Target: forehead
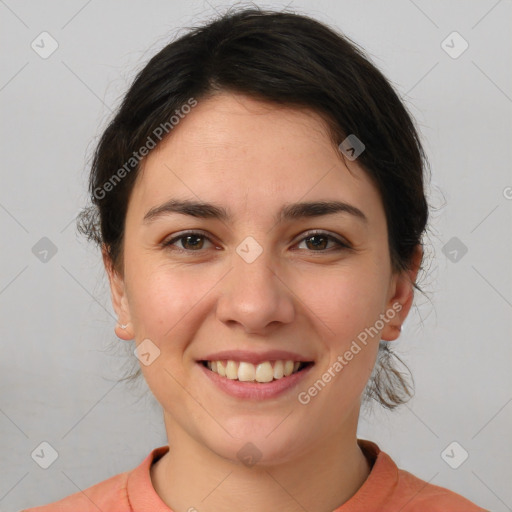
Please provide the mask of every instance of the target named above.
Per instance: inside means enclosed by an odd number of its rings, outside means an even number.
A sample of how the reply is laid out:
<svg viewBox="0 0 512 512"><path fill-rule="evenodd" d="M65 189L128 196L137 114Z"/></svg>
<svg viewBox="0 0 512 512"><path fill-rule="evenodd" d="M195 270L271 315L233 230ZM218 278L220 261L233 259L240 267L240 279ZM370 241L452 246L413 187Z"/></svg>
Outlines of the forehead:
<svg viewBox="0 0 512 512"><path fill-rule="evenodd" d="M322 200L347 200L370 215L383 215L379 193L366 173L355 161L345 163L329 136L327 126L320 116L309 110L278 106L241 95L224 93L199 102L173 129L169 137L163 140L145 159L130 199L131 207L140 218L150 208L173 197L190 198L227 205L230 211L241 213L255 212L273 214L286 202Z"/></svg>

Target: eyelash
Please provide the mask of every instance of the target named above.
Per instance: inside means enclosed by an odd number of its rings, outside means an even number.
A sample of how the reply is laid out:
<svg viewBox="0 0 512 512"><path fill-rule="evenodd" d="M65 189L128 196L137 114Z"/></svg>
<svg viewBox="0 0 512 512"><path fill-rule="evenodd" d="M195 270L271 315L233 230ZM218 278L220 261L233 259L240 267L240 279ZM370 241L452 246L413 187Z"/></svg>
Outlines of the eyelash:
<svg viewBox="0 0 512 512"><path fill-rule="evenodd" d="M338 247L324 250L310 250L310 252L322 253L346 250L351 250L351 245L324 231L313 230L306 233L297 243L300 243L314 236L321 236L338 244ZM177 251L183 253L187 253L189 254L202 252L202 250L190 250L177 247L173 247L173 244L178 241L184 239L188 236L199 236L211 242L213 241L204 233L200 231L187 231L169 240L162 243L162 247Z"/></svg>

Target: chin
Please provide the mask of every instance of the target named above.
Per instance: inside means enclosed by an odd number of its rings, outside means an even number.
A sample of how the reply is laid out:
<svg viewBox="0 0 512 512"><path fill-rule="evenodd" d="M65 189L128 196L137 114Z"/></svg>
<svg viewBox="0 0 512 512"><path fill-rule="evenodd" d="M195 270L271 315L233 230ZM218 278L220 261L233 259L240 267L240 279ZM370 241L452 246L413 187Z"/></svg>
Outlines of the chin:
<svg viewBox="0 0 512 512"><path fill-rule="evenodd" d="M237 464L242 464L248 467L274 466L292 461L301 455L314 440L304 439L306 432L300 432L294 429L289 429L290 425L286 425L288 420L285 414L277 420L274 416L270 418L254 418L237 419L225 424L226 429L230 432L236 432L236 436L230 437L227 433L220 438L206 440L211 450L218 455Z"/></svg>

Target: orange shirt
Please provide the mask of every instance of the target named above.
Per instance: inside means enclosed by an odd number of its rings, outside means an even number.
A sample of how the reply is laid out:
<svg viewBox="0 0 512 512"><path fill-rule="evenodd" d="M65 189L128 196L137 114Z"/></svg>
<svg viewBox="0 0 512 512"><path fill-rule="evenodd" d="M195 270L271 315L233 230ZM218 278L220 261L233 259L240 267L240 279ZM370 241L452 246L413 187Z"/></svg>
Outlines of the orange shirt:
<svg viewBox="0 0 512 512"><path fill-rule="evenodd" d="M430 484L397 467L393 460L374 443L366 440L358 440L359 446L372 465L372 470L361 488L345 503L332 512L485 512L485 510L457 494L444 488ZM137 468L117 475L95 485L50 504L25 510L20 512L101 512L173 512L170 508L162 501L152 486L149 467L169 450L169 446L162 446L153 450Z"/></svg>

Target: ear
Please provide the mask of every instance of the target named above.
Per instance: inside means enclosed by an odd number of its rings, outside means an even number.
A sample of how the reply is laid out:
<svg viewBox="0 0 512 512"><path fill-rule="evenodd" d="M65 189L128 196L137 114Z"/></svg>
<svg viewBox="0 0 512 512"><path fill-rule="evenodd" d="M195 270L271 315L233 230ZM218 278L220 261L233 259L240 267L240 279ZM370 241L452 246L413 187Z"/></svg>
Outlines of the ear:
<svg viewBox="0 0 512 512"><path fill-rule="evenodd" d="M102 245L102 253L103 261L109 281L112 304L118 319L115 330L116 335L120 338L127 341L134 338L134 334L133 329L123 276L115 269L109 254L104 244ZM128 324L125 329L120 326Z"/></svg>
<svg viewBox="0 0 512 512"><path fill-rule="evenodd" d="M391 281L389 298L386 307L386 312L394 311L396 313L391 319L391 315L386 315L389 319L381 333L381 340L392 341L398 338L401 331L401 327L407 316L412 305L414 294L414 286L423 257L423 248L419 243L415 248L410 265L408 269L393 275Z"/></svg>

